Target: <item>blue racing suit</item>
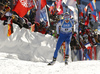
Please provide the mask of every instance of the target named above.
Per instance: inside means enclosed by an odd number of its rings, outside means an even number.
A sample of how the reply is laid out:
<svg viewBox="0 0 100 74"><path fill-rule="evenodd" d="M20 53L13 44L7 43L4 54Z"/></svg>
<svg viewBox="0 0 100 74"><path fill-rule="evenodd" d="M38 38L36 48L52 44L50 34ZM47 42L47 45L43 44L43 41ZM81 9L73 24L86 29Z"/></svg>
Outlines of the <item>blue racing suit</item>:
<svg viewBox="0 0 100 74"><path fill-rule="evenodd" d="M56 50L55 50L53 58L57 58L58 53L58 49L59 50L61 46L64 41L66 42L65 47L66 45L66 49L65 54L68 55L69 55L69 45L71 41L72 34L72 30L73 22L71 21L70 20L67 24L64 19L62 20L60 20L57 25L57 27L56 25L57 34L59 34L59 36L56 46ZM60 33L59 33L59 29L58 29L60 25L61 29L60 27Z"/></svg>

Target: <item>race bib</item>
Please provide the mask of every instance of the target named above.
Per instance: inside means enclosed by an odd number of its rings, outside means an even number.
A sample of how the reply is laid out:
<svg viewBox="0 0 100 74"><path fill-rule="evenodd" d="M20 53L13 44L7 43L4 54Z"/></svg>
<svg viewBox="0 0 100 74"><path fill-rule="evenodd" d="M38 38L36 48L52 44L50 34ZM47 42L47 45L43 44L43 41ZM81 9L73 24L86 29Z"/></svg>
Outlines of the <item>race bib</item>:
<svg viewBox="0 0 100 74"><path fill-rule="evenodd" d="M71 23L69 21L68 23L64 22L62 26L62 28L67 28L67 29L72 27Z"/></svg>

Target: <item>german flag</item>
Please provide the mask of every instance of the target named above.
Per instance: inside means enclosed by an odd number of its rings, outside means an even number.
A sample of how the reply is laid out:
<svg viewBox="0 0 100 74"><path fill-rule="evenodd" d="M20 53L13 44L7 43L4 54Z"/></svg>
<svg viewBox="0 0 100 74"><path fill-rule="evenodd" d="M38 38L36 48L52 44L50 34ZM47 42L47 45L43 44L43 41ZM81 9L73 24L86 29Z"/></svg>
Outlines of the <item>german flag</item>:
<svg viewBox="0 0 100 74"><path fill-rule="evenodd" d="M8 19L8 32L7 36L9 37L13 32L12 20L12 18L10 19Z"/></svg>

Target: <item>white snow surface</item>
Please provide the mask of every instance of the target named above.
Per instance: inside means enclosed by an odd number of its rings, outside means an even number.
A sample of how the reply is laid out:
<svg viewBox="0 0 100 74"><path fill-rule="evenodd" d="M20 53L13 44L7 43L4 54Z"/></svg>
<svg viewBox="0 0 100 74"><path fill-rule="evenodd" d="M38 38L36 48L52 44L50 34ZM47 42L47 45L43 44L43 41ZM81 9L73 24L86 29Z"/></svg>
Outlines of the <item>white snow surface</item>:
<svg viewBox="0 0 100 74"><path fill-rule="evenodd" d="M14 29L14 33L9 37L7 37L7 26L4 26L2 25L3 21L0 21L0 74L100 74L100 60L82 61L74 61L76 62L69 61L68 65L65 65L63 59L63 58L61 54L58 54L57 60L55 64L53 66L49 66L47 65L52 59L56 45L57 39L56 40L53 36L46 34L48 35L44 35L40 33L36 32L32 32L29 30L24 28L20 29L16 24L13 24Z"/></svg>

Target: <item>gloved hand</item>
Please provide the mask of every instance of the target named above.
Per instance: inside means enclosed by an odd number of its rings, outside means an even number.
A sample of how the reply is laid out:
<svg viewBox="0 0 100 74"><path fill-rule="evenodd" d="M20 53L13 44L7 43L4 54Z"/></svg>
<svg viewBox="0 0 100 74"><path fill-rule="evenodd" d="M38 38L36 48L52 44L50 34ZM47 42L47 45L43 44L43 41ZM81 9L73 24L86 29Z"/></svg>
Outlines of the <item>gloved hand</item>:
<svg viewBox="0 0 100 74"><path fill-rule="evenodd" d="M57 39L59 36L59 34L57 34Z"/></svg>

